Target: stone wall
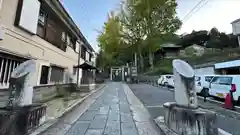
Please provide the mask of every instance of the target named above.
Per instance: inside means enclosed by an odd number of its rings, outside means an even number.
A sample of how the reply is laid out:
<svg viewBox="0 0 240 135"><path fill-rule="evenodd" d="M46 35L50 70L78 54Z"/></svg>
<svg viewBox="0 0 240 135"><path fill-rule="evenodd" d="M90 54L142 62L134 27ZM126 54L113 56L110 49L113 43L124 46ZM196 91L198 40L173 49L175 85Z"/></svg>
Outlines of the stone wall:
<svg viewBox="0 0 240 135"><path fill-rule="evenodd" d="M34 87L33 102L35 103L39 103L48 101L52 99L57 96L61 96L60 95L59 91L57 91L61 89L61 91L72 92L76 90L75 85L76 84L58 84L52 85L36 86Z"/></svg>

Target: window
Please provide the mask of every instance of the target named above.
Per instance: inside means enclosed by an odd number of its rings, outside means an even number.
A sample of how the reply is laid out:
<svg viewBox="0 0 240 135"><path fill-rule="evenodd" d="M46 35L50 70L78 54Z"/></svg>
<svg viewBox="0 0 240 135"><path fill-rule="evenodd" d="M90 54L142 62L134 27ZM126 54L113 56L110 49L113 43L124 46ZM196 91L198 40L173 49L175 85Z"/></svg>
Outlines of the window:
<svg viewBox="0 0 240 135"><path fill-rule="evenodd" d="M92 54L89 54L89 60L91 63L92 55Z"/></svg>
<svg viewBox="0 0 240 135"><path fill-rule="evenodd" d="M220 78L218 77L214 77L211 82L212 83L219 83L220 82Z"/></svg>
<svg viewBox="0 0 240 135"><path fill-rule="evenodd" d="M232 83L232 77L220 77L220 79L219 84L226 85L231 85Z"/></svg>
<svg viewBox="0 0 240 135"><path fill-rule="evenodd" d="M45 40L52 44L58 48L64 51L66 51L67 45L70 44L71 40L71 36L70 38L68 33L67 35L66 29L68 29L65 26L58 17L51 12L47 12L43 10L43 6L39 13L38 21L37 34L39 36ZM47 11L49 11L48 9Z"/></svg>
<svg viewBox="0 0 240 135"><path fill-rule="evenodd" d="M38 20L38 24L44 26L46 22L46 13L42 10L41 9L39 15Z"/></svg>
<svg viewBox="0 0 240 135"><path fill-rule="evenodd" d="M73 68L73 75L76 75L78 70L76 69L78 68Z"/></svg>
<svg viewBox="0 0 240 135"><path fill-rule="evenodd" d="M212 83L215 83L225 85L231 85L232 81L232 77L215 77L212 79Z"/></svg>
<svg viewBox="0 0 240 135"><path fill-rule="evenodd" d="M76 41L78 41L74 38L72 38L74 37L69 34L67 34L67 45L74 49L75 51L76 47Z"/></svg>
<svg viewBox="0 0 240 135"><path fill-rule="evenodd" d="M18 26L24 30L25 30L33 34L36 34L37 32L38 21L38 17L40 9L40 7L41 3L37 0L20 0L17 2L19 2L16 13L15 24L17 26Z"/></svg>
<svg viewBox="0 0 240 135"><path fill-rule="evenodd" d="M63 31L61 37L62 40L65 44L66 42L66 32Z"/></svg>
<svg viewBox="0 0 240 135"><path fill-rule="evenodd" d="M200 81L201 79L201 77L195 76L195 81Z"/></svg>
<svg viewBox="0 0 240 135"><path fill-rule="evenodd" d="M206 76L205 79L206 82L210 82L212 80L213 76Z"/></svg>
<svg viewBox="0 0 240 135"><path fill-rule="evenodd" d="M81 59L82 57L85 61L86 57L86 48L83 46L81 46Z"/></svg>
<svg viewBox="0 0 240 135"><path fill-rule="evenodd" d="M65 43L62 39L63 28L62 30L61 25L59 25L55 22L58 22L54 18L50 18L47 20L46 33L45 39L52 44L58 48L64 51L66 51L66 47L67 47Z"/></svg>
<svg viewBox="0 0 240 135"><path fill-rule="evenodd" d="M70 38L68 34L67 33L66 40L66 44L69 45L70 45Z"/></svg>
<svg viewBox="0 0 240 135"><path fill-rule="evenodd" d="M56 66L51 66L51 71L50 82L59 83L63 82L64 76L64 68L63 68Z"/></svg>
<svg viewBox="0 0 240 135"><path fill-rule="evenodd" d="M42 66L41 71L40 85L41 84L48 84L48 79L49 71L49 67L47 66Z"/></svg>
<svg viewBox="0 0 240 135"><path fill-rule="evenodd" d="M46 22L47 14L42 10L41 9L39 15L38 19L37 34L39 36L42 38L44 38L46 33Z"/></svg>

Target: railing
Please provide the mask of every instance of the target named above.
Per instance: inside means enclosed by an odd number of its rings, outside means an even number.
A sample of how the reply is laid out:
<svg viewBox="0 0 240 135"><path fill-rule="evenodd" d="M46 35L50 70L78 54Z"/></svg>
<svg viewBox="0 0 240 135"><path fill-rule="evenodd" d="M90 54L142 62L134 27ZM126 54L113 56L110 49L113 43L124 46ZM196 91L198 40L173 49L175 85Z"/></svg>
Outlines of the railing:
<svg viewBox="0 0 240 135"><path fill-rule="evenodd" d="M13 109L9 108L0 108L0 135L24 135L28 133L32 130L44 123L44 118L46 115L46 106L44 105L38 104L40 105L33 105L25 107L17 108Z"/></svg>
<svg viewBox="0 0 240 135"><path fill-rule="evenodd" d="M15 60L10 58L6 58L0 57L0 89L4 89L9 87L9 81L11 74L11 73L18 65L22 63L21 61Z"/></svg>
<svg viewBox="0 0 240 135"><path fill-rule="evenodd" d="M33 129L39 126L40 125L41 125L45 115L46 115L46 106L42 105L38 105L40 106L30 106L30 108L26 108L25 113L23 113L21 119L23 120L19 120L18 126L22 128L19 128L24 130L22 131L26 133L28 132L32 129ZM24 126L23 121L27 121L26 122Z"/></svg>

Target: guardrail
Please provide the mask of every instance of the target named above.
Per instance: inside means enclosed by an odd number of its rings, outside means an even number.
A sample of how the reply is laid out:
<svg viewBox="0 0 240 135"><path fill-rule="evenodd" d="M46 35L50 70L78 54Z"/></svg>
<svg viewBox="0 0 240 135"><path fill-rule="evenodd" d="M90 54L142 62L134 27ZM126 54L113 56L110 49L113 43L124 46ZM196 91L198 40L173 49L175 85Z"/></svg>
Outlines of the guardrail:
<svg viewBox="0 0 240 135"><path fill-rule="evenodd" d="M30 106L15 108L14 109L10 108L1 108L0 111L0 135L24 135L28 133L30 131L44 123L44 118L46 115L46 106L41 104L36 104Z"/></svg>

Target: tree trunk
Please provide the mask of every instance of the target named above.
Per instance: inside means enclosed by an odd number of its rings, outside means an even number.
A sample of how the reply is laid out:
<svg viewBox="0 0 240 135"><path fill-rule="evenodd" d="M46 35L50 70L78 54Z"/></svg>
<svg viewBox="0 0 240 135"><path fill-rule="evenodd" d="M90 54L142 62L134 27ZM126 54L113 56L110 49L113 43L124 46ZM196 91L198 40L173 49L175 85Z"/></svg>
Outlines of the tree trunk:
<svg viewBox="0 0 240 135"><path fill-rule="evenodd" d="M139 52L140 60L140 71L143 71L144 69L144 59L142 53L143 52Z"/></svg>
<svg viewBox="0 0 240 135"><path fill-rule="evenodd" d="M149 53L149 63L152 70L154 66L153 62L154 60L154 55L150 50Z"/></svg>

